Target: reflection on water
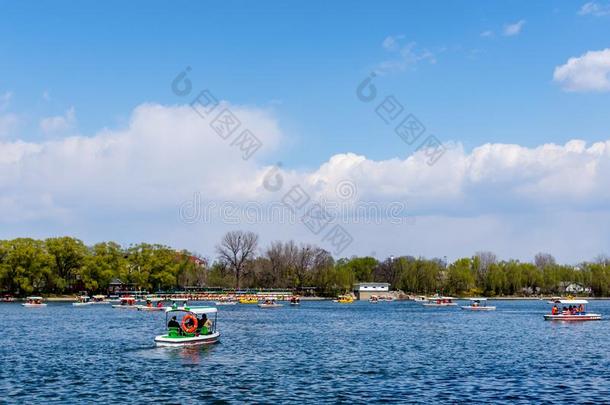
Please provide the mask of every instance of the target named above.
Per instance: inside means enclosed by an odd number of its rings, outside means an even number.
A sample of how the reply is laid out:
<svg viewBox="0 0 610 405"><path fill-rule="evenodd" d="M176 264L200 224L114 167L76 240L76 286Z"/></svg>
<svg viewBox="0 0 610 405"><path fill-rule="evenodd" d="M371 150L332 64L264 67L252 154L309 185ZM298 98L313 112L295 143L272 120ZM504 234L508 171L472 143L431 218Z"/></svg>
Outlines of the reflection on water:
<svg viewBox="0 0 610 405"><path fill-rule="evenodd" d="M23 403L116 401L137 402L184 402L225 400L231 402L338 402L392 401L431 402L602 402L610 398L610 301L592 301L590 309L603 314L605 321L584 323L546 323L541 316L550 307L542 301L498 301L496 312L472 313L453 308L427 309L411 302L341 305L331 302L305 302L301 306L270 310L242 305L219 308L221 343L213 346L192 346L181 348L156 348L153 342L154 336L163 332L164 313L115 310L105 305L75 308L68 304L50 303L47 308L31 310L15 304L0 304L1 333L0 402Z"/></svg>
<svg viewBox="0 0 610 405"><path fill-rule="evenodd" d="M178 362L182 364L200 364L213 354L215 347L222 343L219 343L215 345L185 346L187 347L156 347L139 350L134 353L138 356L141 357L144 361L148 359L167 360Z"/></svg>

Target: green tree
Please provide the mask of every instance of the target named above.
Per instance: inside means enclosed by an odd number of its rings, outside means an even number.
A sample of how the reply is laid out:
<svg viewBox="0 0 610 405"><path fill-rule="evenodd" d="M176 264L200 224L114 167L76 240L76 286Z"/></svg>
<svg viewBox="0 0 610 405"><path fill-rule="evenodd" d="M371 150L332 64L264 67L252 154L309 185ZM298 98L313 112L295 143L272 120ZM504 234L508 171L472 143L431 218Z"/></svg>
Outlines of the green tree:
<svg viewBox="0 0 610 405"><path fill-rule="evenodd" d="M55 285L58 292L72 291L76 277L84 263L85 257L87 254L87 247L80 240L69 237L47 238L45 244L47 252L51 255L52 260L51 265L51 269L55 276Z"/></svg>

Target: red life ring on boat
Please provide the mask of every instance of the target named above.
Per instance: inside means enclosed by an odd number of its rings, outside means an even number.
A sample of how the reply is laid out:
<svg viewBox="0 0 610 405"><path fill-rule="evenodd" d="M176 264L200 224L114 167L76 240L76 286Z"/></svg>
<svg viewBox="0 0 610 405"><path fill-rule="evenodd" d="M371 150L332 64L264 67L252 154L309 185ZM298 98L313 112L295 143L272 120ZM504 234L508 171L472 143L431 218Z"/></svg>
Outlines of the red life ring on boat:
<svg viewBox="0 0 610 405"><path fill-rule="evenodd" d="M187 333L193 333L196 331L198 322L196 317L191 314L187 314L182 320L181 327L184 332ZM190 320L192 321L192 326L188 326L186 322Z"/></svg>

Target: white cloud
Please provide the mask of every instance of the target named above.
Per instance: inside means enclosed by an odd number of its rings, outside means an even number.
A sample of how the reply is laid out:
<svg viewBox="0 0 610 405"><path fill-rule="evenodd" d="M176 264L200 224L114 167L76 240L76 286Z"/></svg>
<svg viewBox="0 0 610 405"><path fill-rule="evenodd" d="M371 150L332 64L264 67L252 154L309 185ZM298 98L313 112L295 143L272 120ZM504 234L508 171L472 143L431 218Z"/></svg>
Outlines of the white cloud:
<svg viewBox="0 0 610 405"><path fill-rule="evenodd" d="M521 20L519 21L511 24L507 24L504 26L503 33L504 36L514 36L520 34L521 31L526 22L525 20Z"/></svg>
<svg viewBox="0 0 610 405"><path fill-rule="evenodd" d="M416 229L383 224L376 228L360 224L346 225L357 239L349 253L368 254L370 249L395 254L459 255L489 248L507 255L527 258L532 249L544 250L565 249L575 237L592 242L570 250L570 258L583 256L610 243L610 237L599 224L610 224L610 140L587 145L584 141L574 140L563 145L547 144L532 148L508 144L485 144L468 151L459 146L451 149L431 168L422 151L406 157L375 160L353 153L336 154L312 170L282 170L283 189L274 193L261 186L269 168L262 159L271 159L283 137L277 120L268 110L224 104L263 142L263 147L252 159L244 161L238 148L230 143L235 137L223 140L188 106L166 106L147 104L135 108L127 128L101 131L91 136L76 136L37 142L11 141L0 144L0 238L22 233L31 225L37 234L71 233L91 240L116 239L123 242L154 241L210 253L222 233L233 227L249 228L260 233L264 241L280 238L304 240L323 245L321 238L311 234L300 223L292 227L279 224L252 225L217 223L188 226L178 220L179 208L198 191L208 201L277 203L291 186L299 184L315 199L338 200L335 186L346 179L356 184L359 200L367 202L406 201L409 214L417 216Z"/></svg>
<svg viewBox="0 0 610 405"><path fill-rule="evenodd" d="M386 50L391 51L397 50L399 47L399 42L406 36L402 35L391 36L386 37L382 43L382 47Z"/></svg>
<svg viewBox="0 0 610 405"><path fill-rule="evenodd" d="M380 73L400 72L415 66L420 62L426 61L431 64L435 64L437 60L434 54L430 51L426 49L418 49L415 42L402 43L405 35L387 36L382 43L382 47L387 51L397 55L394 59L384 61L379 64L376 70Z"/></svg>
<svg viewBox="0 0 610 405"><path fill-rule="evenodd" d="M610 4L601 4L597 2L593 1L592 2L588 2L583 5L580 9L578 13L580 15L592 15L597 17L602 16L610 15Z"/></svg>
<svg viewBox="0 0 610 405"><path fill-rule="evenodd" d="M609 77L610 71L610 48L599 51L590 51L578 57L571 58L563 65L556 67L554 73L554 80L559 83L565 90L577 92L596 91L601 92L606 91L610 91L610 81Z"/></svg>
<svg viewBox="0 0 610 405"><path fill-rule="evenodd" d="M480 36L483 37L492 37L494 36L494 32L490 30L486 30L486 31L481 32Z"/></svg>
<svg viewBox="0 0 610 405"><path fill-rule="evenodd" d="M134 109L128 128L117 130L104 130L92 136L75 136L38 142L17 141L0 143L0 189L6 195L15 190L30 202L30 207L42 192L52 196L55 203L68 209L100 204L109 209L147 209L171 204L176 206L196 189L216 198L235 198L245 195L258 186L253 184L241 185L256 168L252 161L243 162L239 148L220 138L209 126L209 122L203 119L188 106L172 107L145 104ZM263 149L272 150L277 143L279 132L277 125L264 110L229 106L242 122L243 128L247 128L264 143ZM0 220L6 212L0 212Z"/></svg>
<svg viewBox="0 0 610 405"><path fill-rule="evenodd" d="M48 117L44 118L40 121L40 128L43 132L48 134L53 133L64 132L68 130L73 129L76 124L76 118L75 111L74 107L70 107L65 113L64 115Z"/></svg>

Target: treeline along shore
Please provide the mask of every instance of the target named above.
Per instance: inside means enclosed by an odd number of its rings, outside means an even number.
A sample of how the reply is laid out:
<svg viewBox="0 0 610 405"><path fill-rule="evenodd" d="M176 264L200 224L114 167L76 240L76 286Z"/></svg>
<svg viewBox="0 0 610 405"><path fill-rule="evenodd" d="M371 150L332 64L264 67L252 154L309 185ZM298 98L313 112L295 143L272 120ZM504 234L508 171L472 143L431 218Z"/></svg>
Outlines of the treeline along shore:
<svg viewBox="0 0 610 405"><path fill-rule="evenodd" d="M113 242L104 242L89 246L72 237L60 237L41 240L22 238L0 241L0 292L20 296L31 294L73 294L83 290L92 293L106 293L112 280L119 279L134 290L161 291L173 291L191 287L258 288L283 288L321 296L331 296L351 290L355 282L389 282L392 289L414 294L429 294L440 292L445 294L499 296L564 295L570 292L579 295L610 296L610 259L604 256L576 265L559 265L550 254L538 253L530 263L514 260L499 260L492 252L477 252L471 257L460 258L449 264L438 258L425 258L406 255L379 260L372 257L333 258L329 252L315 245L276 241L267 246L260 246L258 236L251 232L234 231L226 234L216 247L216 257L210 260L185 250L176 250L164 245L141 243L125 247Z"/></svg>

